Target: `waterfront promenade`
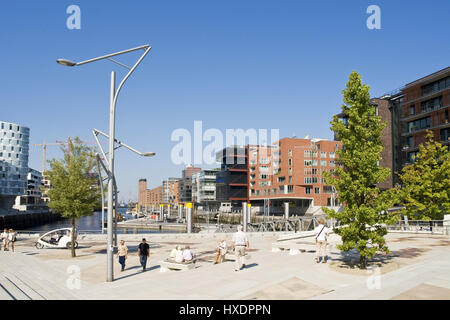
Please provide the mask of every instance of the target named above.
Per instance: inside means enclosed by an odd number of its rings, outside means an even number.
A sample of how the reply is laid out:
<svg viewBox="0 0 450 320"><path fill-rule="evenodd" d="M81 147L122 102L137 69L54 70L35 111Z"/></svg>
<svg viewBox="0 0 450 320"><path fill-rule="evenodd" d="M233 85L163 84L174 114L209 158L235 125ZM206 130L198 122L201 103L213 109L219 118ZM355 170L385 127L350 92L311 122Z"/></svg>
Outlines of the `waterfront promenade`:
<svg viewBox="0 0 450 320"><path fill-rule="evenodd" d="M287 252L271 252L272 245L279 235L272 233L250 233L251 256L244 270L235 273L233 261L212 265L215 247L220 239L225 238L230 244L232 234L178 234L120 235L118 239L125 239L130 250L126 271L120 273L120 265L115 261L115 282L106 283L106 259L104 235L90 235L79 238L78 258L72 259L69 250L47 249L37 250L33 245L35 238L20 237L16 245L16 252L0 252L0 299L220 299L450 299L450 237L424 234L390 233L387 238L391 253L378 261L374 270L361 271L351 268L349 263L343 263L352 255L343 255L334 247L340 240L336 234L330 237L329 258L328 264L315 264L313 251L292 255ZM189 245L198 256L198 267L193 270L160 272L160 261L166 258L176 244ZM151 247L151 253L146 272L141 272L136 250L142 236L146 237ZM78 272L81 281L79 287L76 280ZM313 242L311 238L301 239Z"/></svg>

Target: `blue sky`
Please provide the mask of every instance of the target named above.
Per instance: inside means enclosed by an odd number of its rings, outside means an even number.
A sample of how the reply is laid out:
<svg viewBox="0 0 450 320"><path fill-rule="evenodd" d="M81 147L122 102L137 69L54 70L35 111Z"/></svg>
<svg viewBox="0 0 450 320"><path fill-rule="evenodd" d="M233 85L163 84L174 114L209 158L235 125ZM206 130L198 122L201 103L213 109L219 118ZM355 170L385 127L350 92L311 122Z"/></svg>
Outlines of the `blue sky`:
<svg viewBox="0 0 450 320"><path fill-rule="evenodd" d="M99 1L30 0L2 2L0 13L1 64L0 91L0 119L31 127L29 166L38 169L42 168L42 150L31 145L43 141L52 142L78 136L87 141L93 141L91 131L93 127L108 132L109 76L112 69L124 76L120 67L107 60L74 68L66 68L54 63L60 57L78 61L148 43L153 49L125 85L118 100L116 129L117 137L140 150L157 152L157 156L149 159L140 158L126 150L118 150L116 160L116 175L123 200L136 199L138 178L147 178L150 187L158 186L164 178L181 175L182 166L171 163L170 152L176 143L169 139L174 129L183 128L193 131L194 120L203 120L203 128L230 129L234 128L279 129L281 137L291 136L332 138L329 122L342 103L341 92L352 70L358 71L371 89L371 95L375 97L400 87L413 80L449 66L450 46L448 39L450 4L448 0L422 1L234 1ZM81 7L81 30L70 30L66 28L67 8L71 3ZM381 8L381 30L368 30L366 8L374 3ZM61 157L59 147L48 147L47 157ZM131 65L138 55L131 54L117 59Z"/></svg>

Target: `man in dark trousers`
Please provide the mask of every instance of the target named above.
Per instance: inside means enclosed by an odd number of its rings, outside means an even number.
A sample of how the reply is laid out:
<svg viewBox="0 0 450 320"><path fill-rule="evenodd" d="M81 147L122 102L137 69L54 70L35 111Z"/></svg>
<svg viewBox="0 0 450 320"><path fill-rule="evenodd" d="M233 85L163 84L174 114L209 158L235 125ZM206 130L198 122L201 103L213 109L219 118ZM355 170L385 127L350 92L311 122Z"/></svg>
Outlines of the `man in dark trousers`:
<svg viewBox="0 0 450 320"><path fill-rule="evenodd" d="M146 242L146 240L144 237L139 245L138 249L138 253L140 260L140 262L143 268L143 271L147 270L146 269L147 258L148 258L150 254L150 250L149 246Z"/></svg>

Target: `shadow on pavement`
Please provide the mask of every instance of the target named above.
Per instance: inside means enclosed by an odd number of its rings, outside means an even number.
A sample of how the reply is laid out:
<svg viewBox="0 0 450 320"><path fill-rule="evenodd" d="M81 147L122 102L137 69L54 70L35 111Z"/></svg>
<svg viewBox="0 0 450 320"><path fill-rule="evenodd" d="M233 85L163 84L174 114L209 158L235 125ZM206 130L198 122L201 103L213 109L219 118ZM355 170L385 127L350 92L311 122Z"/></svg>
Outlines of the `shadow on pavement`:
<svg viewBox="0 0 450 320"><path fill-rule="evenodd" d="M116 281L119 280L125 279L130 277L138 275L142 273L143 273L142 271L138 271L138 272L122 276L115 279ZM150 267L145 270L144 273L147 272L161 268L160 267L160 265L155 265L151 267ZM135 267L128 268L124 271L126 271L134 269L138 269L142 270L142 267L140 266L133 266Z"/></svg>

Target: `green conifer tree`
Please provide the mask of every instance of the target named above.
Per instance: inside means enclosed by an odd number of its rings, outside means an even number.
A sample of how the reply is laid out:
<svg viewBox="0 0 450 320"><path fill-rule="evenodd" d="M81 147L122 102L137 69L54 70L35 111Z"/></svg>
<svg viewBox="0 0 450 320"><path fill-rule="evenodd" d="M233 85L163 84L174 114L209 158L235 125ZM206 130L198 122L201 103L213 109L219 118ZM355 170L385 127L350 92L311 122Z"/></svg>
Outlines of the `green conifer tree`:
<svg viewBox="0 0 450 320"><path fill-rule="evenodd" d="M322 209L329 217L339 220L341 226L334 231L341 236L342 244L337 247L343 251L349 251L356 248L360 256L360 268L366 268L367 259L372 257L379 251L389 253L384 237L388 233L384 224L390 223L396 219L393 214L389 214L387 210L392 203L392 197L389 192L381 193L376 185L386 180L390 174L389 169L380 167L381 153L383 147L380 137L385 124L381 120L370 101L369 86L361 84L361 76L354 70L350 75L346 88L343 92L343 98L342 113L347 121L345 122L335 115L331 123L331 128L342 143L342 149L337 151L337 161L338 165L333 174L325 173L326 184L335 186L339 201L343 206L343 210L339 212L326 208Z"/></svg>

